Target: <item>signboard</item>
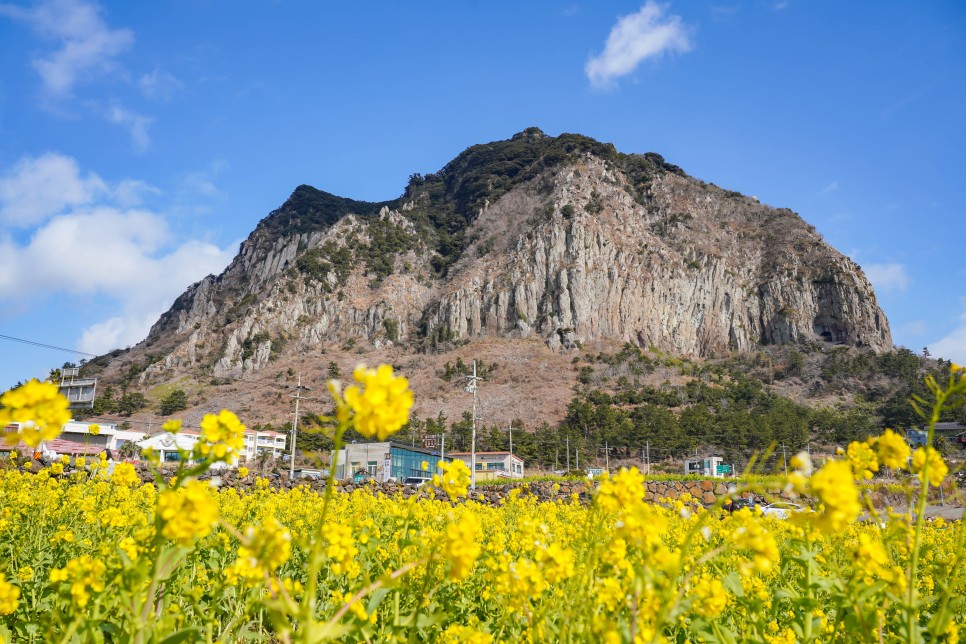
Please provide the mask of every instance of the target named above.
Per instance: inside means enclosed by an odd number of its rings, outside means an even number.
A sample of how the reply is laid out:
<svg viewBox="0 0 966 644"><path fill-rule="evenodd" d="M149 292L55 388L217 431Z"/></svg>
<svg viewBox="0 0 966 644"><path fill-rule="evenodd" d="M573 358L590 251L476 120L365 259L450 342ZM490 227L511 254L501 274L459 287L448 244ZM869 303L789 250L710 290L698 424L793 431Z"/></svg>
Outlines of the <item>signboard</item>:
<svg viewBox="0 0 966 644"><path fill-rule="evenodd" d="M716 469L716 473L720 475L727 474L731 474L731 465L723 464L719 464Z"/></svg>
<svg viewBox="0 0 966 644"><path fill-rule="evenodd" d="M422 443L424 448L433 450L438 448L439 439L439 435L434 434L430 435L424 436Z"/></svg>
<svg viewBox="0 0 966 644"><path fill-rule="evenodd" d="M383 482L387 482L391 477L391 452L384 453L383 474Z"/></svg>

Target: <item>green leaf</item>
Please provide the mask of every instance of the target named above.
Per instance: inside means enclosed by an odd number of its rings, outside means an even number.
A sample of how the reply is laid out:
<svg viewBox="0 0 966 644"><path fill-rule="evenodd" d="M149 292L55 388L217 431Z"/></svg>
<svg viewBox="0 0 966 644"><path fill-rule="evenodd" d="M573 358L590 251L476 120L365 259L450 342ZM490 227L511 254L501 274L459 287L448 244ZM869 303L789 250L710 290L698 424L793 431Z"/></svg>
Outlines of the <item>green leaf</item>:
<svg viewBox="0 0 966 644"><path fill-rule="evenodd" d="M733 571L722 578L722 583L725 588L734 595L738 597L744 597L744 591L740 579L740 577L736 571Z"/></svg>
<svg viewBox="0 0 966 644"><path fill-rule="evenodd" d="M367 605L367 613L373 613L390 591L388 588L379 588L374 592Z"/></svg>
<svg viewBox="0 0 966 644"><path fill-rule="evenodd" d="M187 628L174 633L160 640L159 644L180 644L181 642L192 641L199 641L201 638L201 630L198 628Z"/></svg>

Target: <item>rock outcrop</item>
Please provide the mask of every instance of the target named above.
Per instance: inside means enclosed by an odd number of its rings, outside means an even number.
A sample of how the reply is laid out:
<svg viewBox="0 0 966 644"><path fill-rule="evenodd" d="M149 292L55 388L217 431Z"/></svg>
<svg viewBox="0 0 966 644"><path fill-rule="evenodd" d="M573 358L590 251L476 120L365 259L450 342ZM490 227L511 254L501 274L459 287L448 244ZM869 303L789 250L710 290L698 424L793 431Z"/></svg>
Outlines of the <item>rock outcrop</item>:
<svg viewBox="0 0 966 644"><path fill-rule="evenodd" d="M499 336L538 338L557 351L606 337L672 353L699 356L752 349L759 345L821 342L891 350L889 325L861 268L827 244L799 215L694 179L656 155L624 155L605 144L575 135L548 137L533 127L510 140L472 147L435 175L413 176L402 198L384 203L357 202L301 185L282 207L260 222L227 270L191 286L156 323L145 342L133 350L161 356L144 374L162 374L168 369L202 369L217 377L258 371L280 354L303 352L328 340L377 346L403 343L423 350L474 337Z"/></svg>

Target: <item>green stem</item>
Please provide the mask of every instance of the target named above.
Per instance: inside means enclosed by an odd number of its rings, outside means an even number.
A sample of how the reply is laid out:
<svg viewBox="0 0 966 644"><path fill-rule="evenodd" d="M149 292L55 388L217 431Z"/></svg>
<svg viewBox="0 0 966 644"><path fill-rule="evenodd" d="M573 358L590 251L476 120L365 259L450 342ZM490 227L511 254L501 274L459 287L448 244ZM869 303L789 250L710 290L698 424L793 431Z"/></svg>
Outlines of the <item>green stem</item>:
<svg viewBox="0 0 966 644"><path fill-rule="evenodd" d="M805 583L806 611L804 627L804 637L806 642L811 641L812 635L812 603L813 598L812 593L812 570L813 556L811 541L810 537L806 536L806 546L808 554L806 558Z"/></svg>
<svg viewBox="0 0 966 644"><path fill-rule="evenodd" d="M307 634L309 625L314 623L317 604L318 575L320 571L322 560L321 541L317 538L313 538L309 555L308 575L306 584L301 622L303 627L302 632ZM349 424L338 423L333 440L333 455L330 465L330 472L327 481L325 497L323 504L323 508L319 522L319 529L324 526L328 511L335 492L335 478L338 462L338 456L343 445L342 438Z"/></svg>
<svg viewBox="0 0 966 644"><path fill-rule="evenodd" d="M920 495L918 502L913 547L911 553L909 570L907 604L907 641L911 643L919 640L913 636L916 625L916 582L924 521L929 489L928 470L929 463L928 449L932 446L935 432L935 426L938 421L946 399L946 392L936 386L935 391L936 399L931 411L926 448L927 454L918 477L920 482Z"/></svg>

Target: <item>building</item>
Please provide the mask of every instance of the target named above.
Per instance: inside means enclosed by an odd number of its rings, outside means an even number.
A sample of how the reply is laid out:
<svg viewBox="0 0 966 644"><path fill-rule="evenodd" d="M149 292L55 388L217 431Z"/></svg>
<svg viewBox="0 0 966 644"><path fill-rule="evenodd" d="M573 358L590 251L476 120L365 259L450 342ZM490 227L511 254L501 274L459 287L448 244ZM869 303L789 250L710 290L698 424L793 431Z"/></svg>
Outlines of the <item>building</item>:
<svg viewBox="0 0 966 644"><path fill-rule="evenodd" d="M69 401L71 410L80 409L92 409L95 398L97 378L79 378L79 367L66 367L61 370L61 381L59 385L59 392Z"/></svg>
<svg viewBox="0 0 966 644"><path fill-rule="evenodd" d="M254 460L264 455L273 458L278 458L284 454L286 442L285 434L272 431L245 430L244 435L244 446L237 460L231 465L239 465ZM160 432L142 440L139 445L142 449L151 448L159 457L161 461L175 462L179 460L179 450L191 451L200 438L200 433L196 430L186 429L174 434L167 432Z"/></svg>
<svg viewBox="0 0 966 644"><path fill-rule="evenodd" d="M145 432L118 429L117 424L84 422L72 420L63 426L61 435L57 438L43 443L40 451L52 455L93 455L109 449L116 453L125 443L132 442L137 443L144 438ZM99 424L100 430L97 435L92 435L89 428L93 424ZM20 443L17 449L22 452L28 451L25 444ZM17 431L17 424L8 426L7 431Z"/></svg>
<svg viewBox="0 0 966 644"><path fill-rule="evenodd" d="M731 473L731 466L723 463L723 458L714 456L710 458L686 460L684 470L685 474L692 474L714 478L722 478L726 475Z"/></svg>
<svg viewBox="0 0 966 644"><path fill-rule="evenodd" d="M285 453L286 443L286 434L273 431L268 431L246 430L244 438L245 442L245 446L242 453L244 460L253 460L257 458L261 455L267 455L273 458L279 458Z"/></svg>
<svg viewBox="0 0 966 644"><path fill-rule="evenodd" d="M140 441L139 446L142 450L151 449L161 462L178 462L180 458L180 451L192 451L199 440L200 434L195 431L186 430L174 434L167 432L162 432L155 434Z"/></svg>
<svg viewBox="0 0 966 644"><path fill-rule="evenodd" d="M518 456L507 451L495 451L491 452L476 452L476 480L491 480L499 478L522 478L524 474L524 460ZM468 452L450 453L453 458L461 459L468 467L472 467L472 455Z"/></svg>
<svg viewBox="0 0 966 644"><path fill-rule="evenodd" d="M408 478L430 478L436 471L440 458L439 451L417 447L395 442L378 442L376 443L355 443L349 444L339 451L335 477L340 480L349 478L361 470L370 478L380 481L396 480L403 481ZM448 453L444 460L452 460ZM427 469L423 469L422 463L427 463Z"/></svg>

